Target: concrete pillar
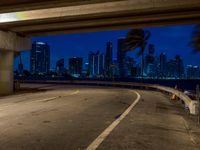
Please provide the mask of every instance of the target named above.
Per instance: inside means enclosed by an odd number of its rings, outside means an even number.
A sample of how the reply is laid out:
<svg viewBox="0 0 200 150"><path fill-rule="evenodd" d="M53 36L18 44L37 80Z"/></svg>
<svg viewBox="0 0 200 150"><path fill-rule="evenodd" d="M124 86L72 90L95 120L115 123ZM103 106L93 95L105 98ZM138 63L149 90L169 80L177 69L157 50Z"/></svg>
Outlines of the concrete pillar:
<svg viewBox="0 0 200 150"><path fill-rule="evenodd" d="M5 51L3 50L1 51L0 49L0 95L7 95L12 93L13 91L13 64L14 52L12 51L7 51L9 50Z"/></svg>
<svg viewBox="0 0 200 150"><path fill-rule="evenodd" d="M13 32L5 31L0 31L0 95L5 95L12 94L13 92L13 66L14 52L18 52L22 50L30 50L31 48L31 39L28 37L22 36L17 34Z"/></svg>

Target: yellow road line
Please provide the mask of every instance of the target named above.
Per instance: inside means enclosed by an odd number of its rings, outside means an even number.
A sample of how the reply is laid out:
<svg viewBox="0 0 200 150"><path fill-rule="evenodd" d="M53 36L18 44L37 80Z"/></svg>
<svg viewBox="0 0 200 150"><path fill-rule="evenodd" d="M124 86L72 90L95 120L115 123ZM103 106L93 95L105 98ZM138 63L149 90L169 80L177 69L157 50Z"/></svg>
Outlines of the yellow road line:
<svg viewBox="0 0 200 150"><path fill-rule="evenodd" d="M79 93L81 91L77 90L76 91L70 94L71 95L75 95Z"/></svg>
<svg viewBox="0 0 200 150"><path fill-rule="evenodd" d="M64 97L69 96L75 95L79 93L80 91L81 90L77 90L71 93L60 96L57 96L43 99L36 100L30 101L23 101L29 103L39 102L46 101L50 101L55 99ZM17 105L15 104L8 104L10 105L5 105L1 106L0 104L0 110L2 110L2 108L6 108L12 106L13 105Z"/></svg>
<svg viewBox="0 0 200 150"><path fill-rule="evenodd" d="M77 90L71 93L60 96L53 97L40 100L35 100L38 101L47 101L54 100L55 99L64 97L69 96L75 95L79 93L81 91ZM34 100L34 102L35 102L35 101Z"/></svg>

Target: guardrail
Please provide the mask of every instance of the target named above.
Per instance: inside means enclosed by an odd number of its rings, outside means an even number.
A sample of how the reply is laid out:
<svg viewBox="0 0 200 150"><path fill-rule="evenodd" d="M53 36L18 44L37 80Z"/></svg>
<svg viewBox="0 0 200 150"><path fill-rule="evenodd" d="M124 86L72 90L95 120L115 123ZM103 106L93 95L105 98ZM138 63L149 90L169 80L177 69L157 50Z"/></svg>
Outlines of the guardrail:
<svg viewBox="0 0 200 150"><path fill-rule="evenodd" d="M190 114L197 115L198 113L198 101L193 100L188 97L187 95L180 91L176 89L164 86L148 84L141 83L125 82L104 81L98 81L80 80L76 80L62 81L44 80L41 81L37 80L22 80L19 82L24 83L40 83L57 84L71 84L80 85L84 85L109 86L122 87L140 89L147 89L164 91L165 92L176 95L179 99L180 98L183 102L184 100L185 106L189 108Z"/></svg>

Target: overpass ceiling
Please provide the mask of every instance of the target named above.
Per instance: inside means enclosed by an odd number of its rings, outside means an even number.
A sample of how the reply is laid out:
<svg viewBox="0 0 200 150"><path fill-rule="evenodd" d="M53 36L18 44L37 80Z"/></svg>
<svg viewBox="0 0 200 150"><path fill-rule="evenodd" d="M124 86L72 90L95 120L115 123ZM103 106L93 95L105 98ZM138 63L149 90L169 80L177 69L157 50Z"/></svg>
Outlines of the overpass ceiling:
<svg viewBox="0 0 200 150"><path fill-rule="evenodd" d="M20 11L30 10L39 9L49 8L65 6L81 5L84 4L96 3L114 1L120 1L118 0L1 0L0 3L0 13Z"/></svg>
<svg viewBox="0 0 200 150"><path fill-rule="evenodd" d="M11 31L25 35L43 35L69 33L83 32L88 31L96 31L118 29L125 29L135 27L142 27L170 25L194 23L200 23L200 0L192 0L188 1L176 0L110 0L54 0L50 1L44 0L21 0L17 1L13 0L2 0L0 6L0 30ZM1 8L5 8L9 8L4 12Z"/></svg>

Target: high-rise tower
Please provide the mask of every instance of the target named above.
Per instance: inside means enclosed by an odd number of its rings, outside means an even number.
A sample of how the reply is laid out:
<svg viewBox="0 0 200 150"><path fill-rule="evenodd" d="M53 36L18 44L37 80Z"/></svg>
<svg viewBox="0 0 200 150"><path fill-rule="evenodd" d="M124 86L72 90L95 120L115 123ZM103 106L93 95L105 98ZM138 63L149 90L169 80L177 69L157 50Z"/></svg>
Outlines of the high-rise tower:
<svg viewBox="0 0 200 150"><path fill-rule="evenodd" d="M105 68L106 76L111 77L112 75L112 66L111 68L112 64L113 51L113 47L112 42L107 42L106 47L105 62Z"/></svg>
<svg viewBox="0 0 200 150"><path fill-rule="evenodd" d="M159 70L160 74L160 77L166 77L167 76L166 72L167 74L167 57L165 53L161 53L160 56L160 60L159 58L160 62L159 64L161 65L159 65L160 71Z"/></svg>
<svg viewBox="0 0 200 150"><path fill-rule="evenodd" d="M50 48L48 44L47 43L39 42L34 42L32 45L32 47L30 55L30 70L32 74L44 74L49 72L50 66Z"/></svg>
<svg viewBox="0 0 200 150"><path fill-rule="evenodd" d="M125 42L125 38L120 38L118 39L117 54L117 59L118 63L119 75L121 77L125 77L125 68L126 54L125 50L126 46Z"/></svg>

